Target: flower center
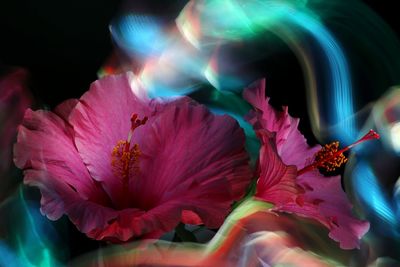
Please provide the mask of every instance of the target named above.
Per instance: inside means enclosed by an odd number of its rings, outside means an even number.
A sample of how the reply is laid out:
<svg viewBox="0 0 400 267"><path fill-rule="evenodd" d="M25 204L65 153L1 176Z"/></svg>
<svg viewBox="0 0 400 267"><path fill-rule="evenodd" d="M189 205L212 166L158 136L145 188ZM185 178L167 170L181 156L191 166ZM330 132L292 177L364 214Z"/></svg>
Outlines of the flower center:
<svg viewBox="0 0 400 267"><path fill-rule="evenodd" d="M355 146L365 141L374 139L378 139L380 138L379 134L372 130L371 130L360 139L352 144L338 151L339 145L338 141L327 144L320 149L314 156L314 161L309 165L303 168L297 172L298 177L300 175L318 168L324 170L329 171L333 171L340 167L343 164L347 162L347 158L345 157L343 153Z"/></svg>
<svg viewBox="0 0 400 267"><path fill-rule="evenodd" d="M128 182L130 175L139 173L139 160L141 153L138 143L131 146L131 141L133 133L135 129L146 123L148 119L146 116L142 119L138 119L138 114L133 114L131 117L131 127L128 136L127 140L119 140L116 145L113 149L111 155L111 164L114 175L122 179L124 183Z"/></svg>

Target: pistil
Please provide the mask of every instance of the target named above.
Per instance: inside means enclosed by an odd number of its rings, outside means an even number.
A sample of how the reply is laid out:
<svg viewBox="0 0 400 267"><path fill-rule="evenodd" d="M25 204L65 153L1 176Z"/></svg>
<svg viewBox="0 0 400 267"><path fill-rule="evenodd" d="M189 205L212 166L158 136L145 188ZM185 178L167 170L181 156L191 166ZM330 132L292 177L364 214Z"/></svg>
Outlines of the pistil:
<svg viewBox="0 0 400 267"><path fill-rule="evenodd" d="M129 178L133 173L139 173L139 159L141 152L138 144L131 145L131 141L134 131L139 127L147 122L148 118L138 119L138 114L133 114L131 117L131 127L126 140L120 140L113 149L111 155L111 163L114 175L122 179L123 182L127 187Z"/></svg>
<svg viewBox="0 0 400 267"><path fill-rule="evenodd" d="M369 140L378 139L380 138L379 134L371 129L369 132L360 139L352 144L342 149L338 150L339 146L339 142L333 142L322 147L320 151L315 154L313 163L303 168L297 172L298 177L299 176L309 171L316 169L323 169L327 171L333 171L338 168L348 160L343 153L347 151L353 147L365 141Z"/></svg>

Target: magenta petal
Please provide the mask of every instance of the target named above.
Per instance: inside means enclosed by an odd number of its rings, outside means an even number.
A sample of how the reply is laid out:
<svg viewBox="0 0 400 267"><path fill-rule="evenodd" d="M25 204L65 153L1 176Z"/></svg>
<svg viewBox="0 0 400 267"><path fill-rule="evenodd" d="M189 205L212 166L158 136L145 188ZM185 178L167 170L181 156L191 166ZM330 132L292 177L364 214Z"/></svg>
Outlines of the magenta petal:
<svg viewBox="0 0 400 267"><path fill-rule="evenodd" d="M82 199L96 198L100 194L89 175L74 145L66 124L66 122L52 112L27 110L22 124L19 129L18 140L14 147L14 161L18 168L25 168L25 183L37 186L41 189L43 195L42 204L42 208L49 217L54 219L59 217L64 210L58 210L53 207L63 207L62 203L65 198L62 194L66 191L70 192L71 190ZM70 188L67 190L61 190L61 188Z"/></svg>
<svg viewBox="0 0 400 267"><path fill-rule="evenodd" d="M137 139L143 154L141 169L146 170L140 178L131 184L131 190L139 197L138 201L144 203L163 203L175 199L187 204L188 208L197 214L206 225L219 226L228 212L233 199L239 199L244 193L246 188L250 181L251 175L248 165L248 156L244 148L244 133L235 120L228 116L218 116L213 114L203 106L189 102L182 102L179 106L175 104L165 108L154 120L149 122L151 126L143 128L142 135L138 135ZM157 198L152 197L154 194Z"/></svg>
<svg viewBox="0 0 400 267"><path fill-rule="evenodd" d="M265 92L265 79L262 79L249 86L243 93L244 98L256 109L247 116L248 121L252 124L255 130L263 129L276 133L276 144L277 150L283 162L287 165L295 165L299 169L303 167L308 163L312 161L312 157L320 148L319 146L311 147L308 146L305 138L298 130L299 119L293 118L289 115L287 107L284 107L282 112L277 111L271 106L268 104L269 98L266 97Z"/></svg>
<svg viewBox="0 0 400 267"><path fill-rule="evenodd" d="M272 132L276 133L276 141L278 152L283 143L287 140L287 136L290 130L291 122L287 112L287 108L284 108L284 111L280 112L273 109L273 107L268 104L269 98L266 97L265 92L265 78L252 84L247 88L243 91L243 97L254 107L255 111L251 111L247 116L248 121L252 124L255 130L263 129Z"/></svg>
<svg viewBox="0 0 400 267"><path fill-rule="evenodd" d="M298 129L299 119L293 118L286 112L287 116L288 116L290 121L290 125L285 142L281 143L278 149L278 153L283 161L287 165L295 165L299 169L300 169L311 163L314 157L314 154L319 151L321 147L318 145L311 147L308 145L306 140L303 136Z"/></svg>
<svg viewBox="0 0 400 267"><path fill-rule="evenodd" d="M42 195L41 200L41 206L40 210L42 214L47 216L50 220L56 220L60 218L66 211L66 207L71 199L77 198L77 195L73 188L69 186L61 180L55 179L46 171L44 167L40 162L34 161L32 164L32 168L24 171L24 183L29 185L38 187Z"/></svg>
<svg viewBox="0 0 400 267"><path fill-rule="evenodd" d="M260 168L260 175L257 184L257 191L255 196L273 204L279 207L286 204L286 203L295 201L298 193L298 187L296 183L297 170L295 166L287 166L283 164L277 153L276 148L274 134L260 130L257 133L262 143L259 162Z"/></svg>
<svg viewBox="0 0 400 267"><path fill-rule="evenodd" d="M250 112L250 113L247 117L248 121L252 124L255 130L265 130L275 134L276 151L285 165L294 165L299 169L300 169L312 162L315 153L320 149L319 145L313 147L309 147L306 140L298 129L299 119L293 118L289 115L287 107L283 107L283 111L276 111L272 106L268 104L269 98L266 97L265 92L265 79L262 79L249 86L243 93L244 98L251 104L252 104L255 110Z"/></svg>
<svg viewBox="0 0 400 267"><path fill-rule="evenodd" d="M313 203L320 203L314 207L324 218L317 219L326 224L330 230L329 236L340 243L341 248L348 249L359 248L359 239L369 230L369 223L365 221L361 221L355 218L352 214L352 206L348 200L346 195L342 189L340 176L330 177L323 177L318 171L314 171L305 174L299 177L299 184L301 185L307 183L307 189L304 195L306 202Z"/></svg>

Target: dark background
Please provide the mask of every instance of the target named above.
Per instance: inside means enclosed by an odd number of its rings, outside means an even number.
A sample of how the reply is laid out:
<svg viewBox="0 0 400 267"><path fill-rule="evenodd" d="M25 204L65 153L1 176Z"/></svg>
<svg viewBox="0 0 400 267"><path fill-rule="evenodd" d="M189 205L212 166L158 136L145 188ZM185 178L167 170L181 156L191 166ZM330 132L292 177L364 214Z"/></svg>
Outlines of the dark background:
<svg viewBox="0 0 400 267"><path fill-rule="evenodd" d="M4 71L6 66L18 66L26 68L30 73L30 81L29 86L39 106L47 105L51 109L67 98L79 98L88 88L90 83L97 78L96 74L99 68L109 56L112 50L112 44L108 29L108 24L121 8L121 1L113 0L73 0L67 1L39 0L12 0L8 1L0 0L0 70ZM269 73L271 91L274 101L277 105L290 105L291 114L302 119L301 127L308 138L312 138L306 112L306 108L303 75L294 54L283 53L279 61L285 63L264 69ZM172 22L186 2L182 0L168 1L131 1L130 5L135 6L136 10L152 14L159 14ZM98 242L91 241L72 227L67 220L68 229L64 237L70 245L70 257L74 257L99 246ZM376 1L370 0L365 2L374 10L399 34L398 14L390 11L397 11L396 1ZM262 62L256 66L263 66ZM288 80L288 72L291 78ZM288 99L288 95L293 96Z"/></svg>
<svg viewBox="0 0 400 267"><path fill-rule="evenodd" d="M39 1L29 0L16 0L8 1L0 0L0 64L11 66L20 66L28 69L31 74L30 88L33 92L36 99L52 107L69 97L79 98L88 88L89 84L97 78L96 73L112 51L112 44L108 29L109 22L121 8L121 0L90 0L80 1L76 0L62 1L43 0ZM297 88L303 84L302 73L294 54L286 53L282 62L286 62L284 74L290 71L291 79L287 79L279 68L268 69L274 79L273 83L278 84L281 89L290 90L295 83ZM130 5L139 11L166 16L172 22L187 1L183 0L166 1L150 1L130 1ZM398 14L391 12L397 10L395 1L379 1L369 0L365 2L374 10L399 34L400 26L397 22Z"/></svg>

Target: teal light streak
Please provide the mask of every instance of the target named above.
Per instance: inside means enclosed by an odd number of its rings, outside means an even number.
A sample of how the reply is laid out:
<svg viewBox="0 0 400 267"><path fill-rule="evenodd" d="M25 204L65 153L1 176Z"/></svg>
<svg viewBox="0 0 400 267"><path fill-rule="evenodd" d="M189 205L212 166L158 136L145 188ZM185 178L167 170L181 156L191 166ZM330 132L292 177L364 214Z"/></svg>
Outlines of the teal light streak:
<svg viewBox="0 0 400 267"><path fill-rule="evenodd" d="M51 245L53 240L57 238L52 231L53 230L45 217L39 214L37 205L32 206L25 198L24 188L21 185L18 190L5 201L0 204L0 215L2 219L2 231L8 233L0 238L0 244L0 266L16 266L31 267L35 266L44 267L53 267L61 266L52 253L57 248Z"/></svg>
<svg viewBox="0 0 400 267"><path fill-rule="evenodd" d="M292 12L293 16L289 16L289 19L303 28L310 34L312 35L321 47L328 64L328 69L331 76L329 84L331 88L327 88L333 95L333 102L330 110L333 118L335 133L338 138L346 142L350 142L357 137L357 130L355 126L355 122L353 118L354 112L353 106L352 87L349 67L343 51L339 44L332 35L320 22L305 14L300 12Z"/></svg>
<svg viewBox="0 0 400 267"><path fill-rule="evenodd" d="M25 212L27 219L28 217L29 226L28 224L29 229L31 229L35 239L36 239L41 247L45 247L45 246L38 233L36 229L36 227L34 223L34 220L30 212L23 195L23 189L22 186L19 190L19 196L21 200L21 204Z"/></svg>
<svg viewBox="0 0 400 267"><path fill-rule="evenodd" d="M353 180L352 178L353 187L356 192L357 196L361 198L363 202L375 212L381 220L380 221L387 225L381 227L389 231L398 236L400 233L395 231L398 225L398 220L394 212L394 208L393 204L387 196L382 192L384 192L380 186L376 177L372 170L366 162L360 161L355 167L353 171Z"/></svg>
<svg viewBox="0 0 400 267"><path fill-rule="evenodd" d="M38 266L43 267L47 267L58 266L52 259L51 253L45 244L37 231L35 221L27 205L23 195L23 191L22 186L19 190L19 194L20 202L23 208L24 214L27 219L25 227L24 237L29 241L22 242L20 234L17 234L16 238L18 243L19 257L23 262L24 266L31 266L33 267ZM35 261L33 264L31 259L28 257L27 252L29 250L33 250L35 255L38 257L34 259Z"/></svg>

